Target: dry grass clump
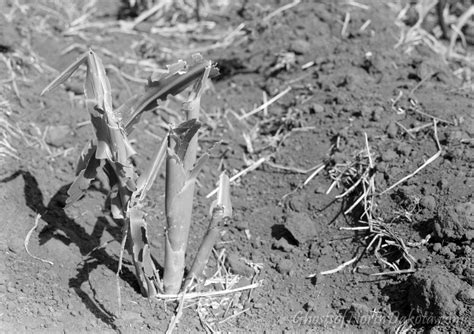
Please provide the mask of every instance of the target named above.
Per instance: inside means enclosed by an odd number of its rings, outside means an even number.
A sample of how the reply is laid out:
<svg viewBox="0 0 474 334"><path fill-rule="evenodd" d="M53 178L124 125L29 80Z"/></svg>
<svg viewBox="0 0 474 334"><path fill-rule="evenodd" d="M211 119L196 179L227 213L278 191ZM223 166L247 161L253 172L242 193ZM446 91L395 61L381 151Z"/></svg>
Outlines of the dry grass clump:
<svg viewBox="0 0 474 334"><path fill-rule="evenodd" d="M409 252L409 247L417 247L429 241L430 235L418 243L409 243L405 241L397 230L399 223L403 221L412 222L412 218L417 202L415 198L410 208L397 212L389 219L383 219L375 214L376 209L379 205L378 197L389 192L415 175L439 157L442 151L437 134L437 119L433 123L434 136L438 150L434 155L413 172L404 177L383 191L377 191L375 181L376 166L370 148L367 136L365 134L365 149L357 153L352 161L332 165L329 169L329 175L333 181L327 192L328 194L334 187L342 187L345 192L335 197L345 201L344 215L351 215L358 224L353 227L342 227L341 230L349 230L367 233L363 238L365 245L364 250L348 261L333 269L310 275L309 277L331 274L339 271L352 264L355 271L357 268L357 264L365 254L370 253L375 256L383 271L372 275L390 275L414 272L416 260Z"/></svg>

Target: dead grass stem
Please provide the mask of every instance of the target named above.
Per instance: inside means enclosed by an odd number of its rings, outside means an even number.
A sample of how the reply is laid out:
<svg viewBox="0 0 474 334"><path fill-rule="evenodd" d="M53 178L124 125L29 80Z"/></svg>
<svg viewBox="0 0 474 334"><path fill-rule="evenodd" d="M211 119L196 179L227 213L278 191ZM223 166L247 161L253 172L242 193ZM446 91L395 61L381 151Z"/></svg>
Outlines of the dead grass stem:
<svg viewBox="0 0 474 334"><path fill-rule="evenodd" d="M24 242L24 246L26 251L29 256L44 263L46 263L52 266L55 264L51 261L40 258L32 254L31 253L28 247L30 238L32 234L36 229L38 226L40 218L41 220L41 215L39 214L38 213L35 219L34 226L30 229L25 238Z"/></svg>
<svg viewBox="0 0 474 334"><path fill-rule="evenodd" d="M399 218L395 218L390 222L386 222L377 217L374 210L378 205L376 200L378 196L375 185L375 166L368 140L367 134L365 134L365 149L357 154L355 161L333 166L329 172L334 181L329 188L330 190L337 185L344 185L345 191L336 197L340 199L348 199L347 208L344 213L346 215L352 213L358 207L362 213L356 215L356 220L362 226L346 227L341 227L340 230L366 231L365 241L366 246L363 252L333 269L328 270L313 274L307 277L314 277L318 275L326 275L338 272L349 266L358 263L366 253L371 252L377 259L382 268L387 268L391 270L382 272L375 275L401 274L414 272L415 259L409 254L409 248L413 244L407 244L391 226ZM417 173L412 173L383 192L388 191ZM431 159L421 167L423 168L434 159ZM438 145L437 134L434 134Z"/></svg>

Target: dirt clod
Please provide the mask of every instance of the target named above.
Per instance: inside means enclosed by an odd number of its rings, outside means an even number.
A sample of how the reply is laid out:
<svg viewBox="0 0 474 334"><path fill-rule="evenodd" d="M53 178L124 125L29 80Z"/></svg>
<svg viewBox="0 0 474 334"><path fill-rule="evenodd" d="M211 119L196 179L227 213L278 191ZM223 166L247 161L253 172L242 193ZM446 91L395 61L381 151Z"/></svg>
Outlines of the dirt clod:
<svg viewBox="0 0 474 334"><path fill-rule="evenodd" d="M466 280L471 286L474 285L474 268L466 268L465 270L464 268L463 274Z"/></svg>
<svg viewBox="0 0 474 334"><path fill-rule="evenodd" d="M55 147L63 147L71 135L72 132L70 127L66 125L59 125L57 126L51 126L48 130L46 137L46 143Z"/></svg>
<svg viewBox="0 0 474 334"><path fill-rule="evenodd" d="M389 138L395 138L397 136L398 128L398 127L395 122L390 122L388 126L387 127L386 132Z"/></svg>
<svg viewBox="0 0 474 334"><path fill-rule="evenodd" d="M444 316L455 313L461 310L463 306L455 297L467 284L463 282L453 274L439 267L431 266L416 273L409 279L410 285L408 295L408 300L413 310L419 314L426 314L434 316Z"/></svg>
<svg viewBox="0 0 474 334"><path fill-rule="evenodd" d="M295 196L291 198L288 203L288 207L292 210L298 212L300 212L304 210L304 206L305 202L304 196Z"/></svg>
<svg viewBox="0 0 474 334"><path fill-rule="evenodd" d="M474 305L474 288L472 287L467 287L462 290L456 295L456 298L462 302L467 305Z"/></svg>
<svg viewBox="0 0 474 334"><path fill-rule="evenodd" d="M299 55L307 53L310 50L311 44L305 40L299 39L292 42L290 47L290 51L292 51L296 54Z"/></svg>
<svg viewBox="0 0 474 334"><path fill-rule="evenodd" d="M392 161L398 157L397 153L393 150L386 150L382 155L382 160L386 162Z"/></svg>
<svg viewBox="0 0 474 334"><path fill-rule="evenodd" d="M431 210L434 210L436 207L436 200L433 196L429 195L425 196L420 199L420 205L424 208Z"/></svg>
<svg viewBox="0 0 474 334"><path fill-rule="evenodd" d="M380 121L382 118L383 113L384 111L383 107L379 106L378 106L376 107L375 107L371 114L371 121L376 122Z"/></svg>
<svg viewBox="0 0 474 334"><path fill-rule="evenodd" d="M325 109L323 105L317 103L313 103L310 108L310 112L315 114L322 113L326 110Z"/></svg>
<svg viewBox="0 0 474 334"><path fill-rule="evenodd" d="M471 240L474 238L474 203L470 202L460 203L454 206L447 206L443 207L438 211L437 218L434 226L436 233L439 238L445 238L460 241L464 239Z"/></svg>
<svg viewBox="0 0 474 334"><path fill-rule="evenodd" d="M237 254L231 253L229 255L228 253L226 260L226 264L234 274L238 274L240 275L249 277L249 276L253 275L253 271L245 262L241 260Z"/></svg>
<svg viewBox="0 0 474 334"><path fill-rule="evenodd" d="M280 239L276 241L272 244L272 248L275 249L280 250L284 252L289 252L293 251L294 247L294 246L289 243L285 238L280 238Z"/></svg>
<svg viewBox="0 0 474 334"><path fill-rule="evenodd" d="M397 152L405 156L409 156L411 152L413 149L411 145L405 142L401 143L397 146Z"/></svg>
<svg viewBox="0 0 474 334"><path fill-rule="evenodd" d="M281 259L283 260L279 261L276 267L277 271L281 274L289 274L293 267L294 266L294 262L292 260L288 259Z"/></svg>
<svg viewBox="0 0 474 334"><path fill-rule="evenodd" d="M362 324L364 322L364 318L368 317L370 313L370 310L368 306L364 304L358 303L352 303L350 306L348 311L346 315L347 319L350 323L354 323L358 325Z"/></svg>
<svg viewBox="0 0 474 334"><path fill-rule="evenodd" d="M318 232L316 224L306 213L302 212L290 212L286 219L285 226L295 239L300 243L304 243L309 241L313 239L317 236Z"/></svg>

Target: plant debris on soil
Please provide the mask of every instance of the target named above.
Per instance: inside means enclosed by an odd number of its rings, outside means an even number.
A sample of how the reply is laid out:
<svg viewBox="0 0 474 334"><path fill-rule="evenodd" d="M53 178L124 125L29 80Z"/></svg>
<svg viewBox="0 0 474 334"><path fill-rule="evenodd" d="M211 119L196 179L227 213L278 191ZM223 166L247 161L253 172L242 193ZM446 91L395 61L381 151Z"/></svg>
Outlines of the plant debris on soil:
<svg viewBox="0 0 474 334"><path fill-rule="evenodd" d="M447 333L472 331L474 298L474 99L474 6L471 1L420 0L416 1L299 1L238 1L216 0L184 1L108 1L0 0L0 202L3 219L0 234L0 329L1 333L166 332L326 332ZM204 283L195 291L172 296L142 297L131 255L125 252L119 277L120 303L115 280L121 248L122 222L111 218L106 175L98 174L84 198L66 207L67 195L83 145L93 134L82 89L84 68L46 97L40 91L80 55L91 48L104 61L115 109L135 94L142 93L149 77L166 72L166 66L199 53L215 62L220 71L202 97L199 156L208 151L210 158L199 175L188 249L196 253L209 225L209 210L220 174L224 171L230 176L233 214L207 264ZM147 166L170 125L180 123L179 109L185 95L172 96L142 116L129 140L138 154L131 159L138 171ZM164 196L165 176L162 170L144 202L149 223L149 239L158 272L163 270L165 221ZM189 271L193 257L186 257L186 266Z"/></svg>

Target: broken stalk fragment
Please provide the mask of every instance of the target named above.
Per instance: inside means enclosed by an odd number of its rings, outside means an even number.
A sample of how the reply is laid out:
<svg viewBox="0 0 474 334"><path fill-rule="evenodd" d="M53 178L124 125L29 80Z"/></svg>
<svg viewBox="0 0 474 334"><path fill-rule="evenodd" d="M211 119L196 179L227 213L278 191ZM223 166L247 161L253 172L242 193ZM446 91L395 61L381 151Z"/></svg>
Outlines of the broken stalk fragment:
<svg viewBox="0 0 474 334"><path fill-rule="evenodd" d="M211 217L207 232L203 239L195 258L192 266L187 276L185 288L189 288L193 281L200 279L206 266L213 248L215 245L221 234L223 225L232 218L232 208L230 196L230 186L229 177L223 172L220 176L219 182L218 197L211 205Z"/></svg>

